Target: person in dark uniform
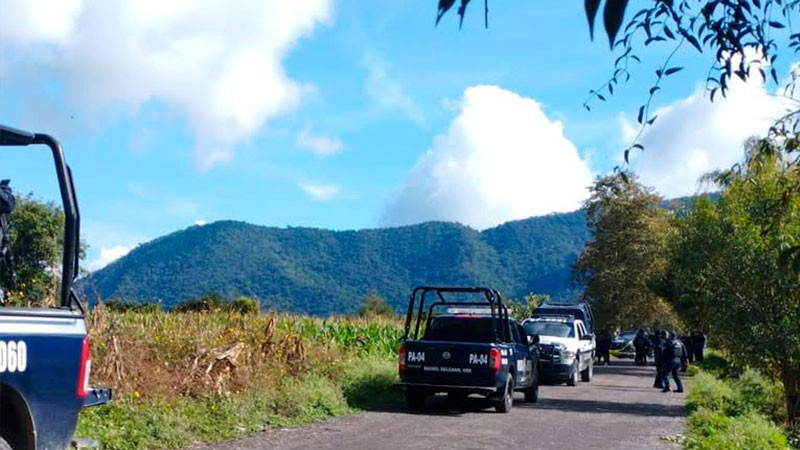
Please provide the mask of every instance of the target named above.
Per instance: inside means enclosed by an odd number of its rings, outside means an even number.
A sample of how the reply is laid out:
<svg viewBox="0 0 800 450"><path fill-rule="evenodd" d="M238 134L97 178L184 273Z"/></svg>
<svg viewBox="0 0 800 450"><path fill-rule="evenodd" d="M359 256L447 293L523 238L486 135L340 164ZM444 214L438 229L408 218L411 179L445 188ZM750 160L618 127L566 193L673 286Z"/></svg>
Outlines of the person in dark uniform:
<svg viewBox="0 0 800 450"><path fill-rule="evenodd" d="M655 361L656 375L653 388L663 389L662 371L664 346L669 335L667 331L663 330L658 332L654 342L654 357Z"/></svg>
<svg viewBox="0 0 800 450"><path fill-rule="evenodd" d="M704 331L699 331L694 333L691 350L693 354L694 361L699 363L703 361L704 351L706 343L706 335Z"/></svg>
<svg viewBox="0 0 800 450"><path fill-rule="evenodd" d="M694 350L693 341L693 333L689 333L684 335L679 338L683 344L685 349L687 349L688 359L689 364L694 362L693 354L694 354L693 348Z"/></svg>
<svg viewBox="0 0 800 450"><path fill-rule="evenodd" d="M610 346L611 344L610 333L608 329L604 329L599 332L598 338L596 343L597 347L597 356L599 364L608 365L610 364Z"/></svg>
<svg viewBox="0 0 800 450"><path fill-rule="evenodd" d="M671 374L675 382L676 386L675 392L683 392L683 386L679 374L679 370L687 363L688 359L687 351L680 339L678 338L677 333L673 332L672 339L668 340L662 351L662 357L663 361L661 374L663 386L662 392L670 392L669 375Z"/></svg>
<svg viewBox="0 0 800 450"><path fill-rule="evenodd" d="M637 334L633 341L633 345L635 350L635 364L640 365L646 365L647 361L647 339L644 330L640 329Z"/></svg>

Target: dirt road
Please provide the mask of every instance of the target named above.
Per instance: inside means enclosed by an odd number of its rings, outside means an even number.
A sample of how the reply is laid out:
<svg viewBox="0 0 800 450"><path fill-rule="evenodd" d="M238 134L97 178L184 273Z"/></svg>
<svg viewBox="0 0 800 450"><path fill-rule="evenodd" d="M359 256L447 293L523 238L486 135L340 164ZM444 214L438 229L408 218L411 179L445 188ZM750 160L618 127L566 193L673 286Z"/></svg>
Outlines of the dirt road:
<svg viewBox="0 0 800 450"><path fill-rule="evenodd" d="M517 394L511 414L497 414L483 400L470 398L463 411L450 411L443 399L429 399L429 408L423 413L408 413L401 407L338 419L297 429L271 431L251 438L202 447L206 450L261 449L515 449L567 449L586 448L611 449L643 449L676 448L661 438L682 433L685 423L683 394L664 394L652 387L654 368L638 367L627 361L614 361L611 366L595 368L595 375L591 383L580 383L576 388L559 385L541 387L539 404L522 403L522 394Z"/></svg>

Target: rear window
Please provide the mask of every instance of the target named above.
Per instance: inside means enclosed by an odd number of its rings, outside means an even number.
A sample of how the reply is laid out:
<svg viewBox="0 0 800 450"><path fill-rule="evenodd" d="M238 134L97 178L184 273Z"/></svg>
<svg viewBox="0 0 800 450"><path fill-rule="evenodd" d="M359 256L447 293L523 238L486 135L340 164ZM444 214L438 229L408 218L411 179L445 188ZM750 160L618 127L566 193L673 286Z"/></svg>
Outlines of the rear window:
<svg viewBox="0 0 800 450"><path fill-rule="evenodd" d="M572 323L536 321L530 321L532 322L527 322L523 325L527 334L530 335L535 335L557 337L574 337L575 330Z"/></svg>
<svg viewBox="0 0 800 450"><path fill-rule="evenodd" d="M488 343L494 342L494 330L492 326L492 319L487 317L453 317L448 316L433 318L430 325L426 330L423 339L428 340L455 342L465 342ZM502 322L496 318L498 337L502 339Z"/></svg>

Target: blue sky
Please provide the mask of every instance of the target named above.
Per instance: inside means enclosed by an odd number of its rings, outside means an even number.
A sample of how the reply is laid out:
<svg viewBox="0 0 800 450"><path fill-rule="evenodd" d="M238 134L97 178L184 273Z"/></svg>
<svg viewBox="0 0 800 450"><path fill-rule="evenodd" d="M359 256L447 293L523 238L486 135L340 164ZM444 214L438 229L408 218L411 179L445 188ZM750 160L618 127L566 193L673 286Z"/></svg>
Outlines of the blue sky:
<svg viewBox="0 0 800 450"><path fill-rule="evenodd" d="M592 113L581 108L589 90L603 83L612 71L613 57L602 34L590 42L582 2L490 2L490 29L483 28L482 5L474 4L459 32L455 13L434 28L435 2L355 1L241 2L237 9L215 1L181 2L164 9L159 2L142 2L134 8L122 1L65 0L60 2L0 0L0 123L59 136L75 175L83 217L84 235L91 247L87 262L94 270L140 243L193 224L228 219L273 226L300 226L353 229L436 220L454 220L479 228L533 215L576 208L591 178L616 166L631 132L630 123L654 78L654 66L665 56L661 48L643 55L643 61L609 103L594 103ZM686 66L657 97L664 121L643 137L649 151L635 163L645 180L668 196L694 193L697 174L735 161L741 153L741 140L760 129L778 107L760 83L737 87L729 102L707 103L697 82L704 78L709 62L688 51L679 53L676 63ZM3 151L0 174L20 190L42 199L57 199L56 184L46 152L26 150Z"/></svg>

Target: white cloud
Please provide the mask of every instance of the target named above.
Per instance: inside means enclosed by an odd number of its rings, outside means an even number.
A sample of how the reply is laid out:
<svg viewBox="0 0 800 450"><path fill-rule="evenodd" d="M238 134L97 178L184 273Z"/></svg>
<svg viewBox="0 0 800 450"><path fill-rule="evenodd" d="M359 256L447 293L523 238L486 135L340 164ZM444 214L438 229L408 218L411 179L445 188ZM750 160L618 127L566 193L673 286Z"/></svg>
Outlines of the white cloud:
<svg viewBox="0 0 800 450"><path fill-rule="evenodd" d="M93 272L103 268L112 262L128 254L134 247L130 246L119 245L117 246L100 248L99 255L86 266L88 270Z"/></svg>
<svg viewBox="0 0 800 450"><path fill-rule="evenodd" d="M195 227L196 226L201 227L206 225L207 223L205 220L199 219L194 222Z"/></svg>
<svg viewBox="0 0 800 450"><path fill-rule="evenodd" d="M317 201L326 201L331 200L339 196L342 190L339 185L331 184L301 183L297 186L313 199Z"/></svg>
<svg viewBox="0 0 800 450"><path fill-rule="evenodd" d="M321 157L330 156L339 153L345 149L341 141L338 137L332 137L321 135L313 135L308 127L300 131L296 138L297 145L305 149L310 151L316 155Z"/></svg>
<svg viewBox="0 0 800 450"><path fill-rule="evenodd" d="M448 131L435 137L432 148L421 156L403 184L390 201L382 217L383 225L411 224L431 220L457 221L481 229L515 219L577 209L587 196L592 174L586 161L581 159L575 146L564 136L562 124L547 117L537 101L494 86L473 86L465 91L460 104L460 113L452 122Z"/></svg>
<svg viewBox="0 0 800 450"><path fill-rule="evenodd" d="M744 142L753 135L763 136L775 119L785 112L786 106L785 100L768 93L762 80L757 76L749 79L746 84L737 79L732 80L727 98L717 95L713 103L705 96L702 88L698 88L691 96L668 105L654 112L659 116L653 126L647 129L640 142L645 147L644 151L632 154L632 166L639 174L643 183L652 186L665 197L675 197L695 194L698 190L698 178L709 171L728 168L744 158ZM630 142L637 130L637 123L622 116L622 132L626 142Z"/></svg>
<svg viewBox="0 0 800 450"><path fill-rule="evenodd" d="M281 62L297 41L331 18L333 0L242 0L233 2L217 0L141 0L133 2L122 0L0 0L0 39L5 51L43 71L63 75L69 97L74 104L95 113L111 108L124 108L132 113L149 101L159 101L183 117L195 139L197 165L204 169L231 159L236 146L252 138L269 119L295 109L305 88L286 74ZM0 74L16 72L0 66Z"/></svg>
<svg viewBox="0 0 800 450"><path fill-rule="evenodd" d="M425 116L422 110L405 90L401 83L389 75L386 63L378 55L370 53L363 58L363 63L368 75L366 80L365 91L368 97L381 109L387 111L398 111L406 115L410 120L418 125L425 125Z"/></svg>

